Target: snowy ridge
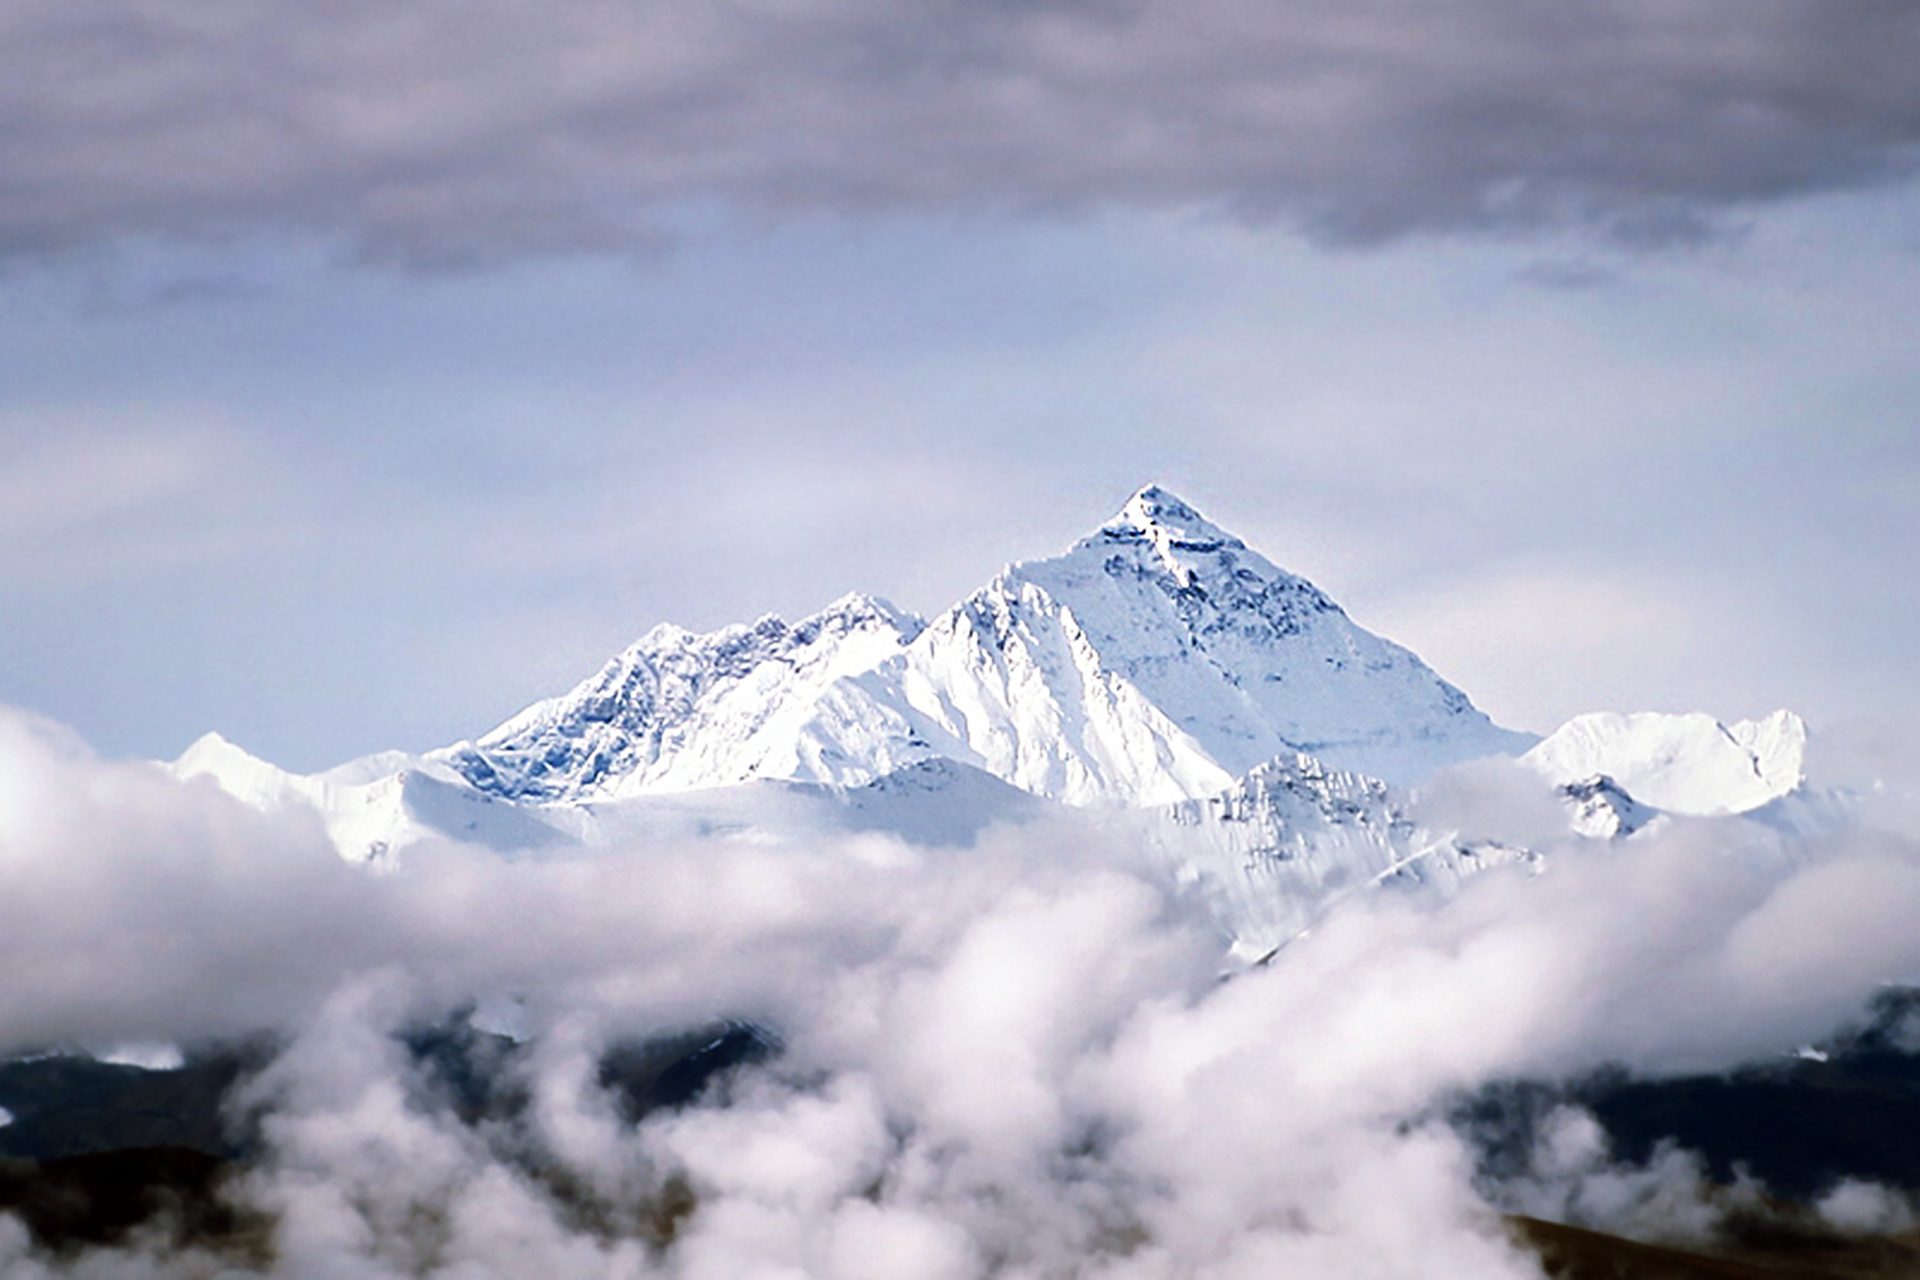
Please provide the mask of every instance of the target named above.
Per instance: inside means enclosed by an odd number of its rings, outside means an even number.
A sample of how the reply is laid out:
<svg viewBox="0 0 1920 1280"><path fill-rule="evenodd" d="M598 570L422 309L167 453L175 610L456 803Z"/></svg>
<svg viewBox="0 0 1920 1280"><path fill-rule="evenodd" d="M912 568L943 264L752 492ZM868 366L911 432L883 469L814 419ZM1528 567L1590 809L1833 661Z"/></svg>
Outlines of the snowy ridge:
<svg viewBox="0 0 1920 1280"><path fill-rule="evenodd" d="M185 781L203 777L242 801L262 810L301 809L313 811L341 856L351 861L382 864L405 846L430 838L461 839L503 850L546 846L564 838L538 815L474 790L445 768L398 753L384 753L313 775L292 774L258 758L213 732L196 741L167 768Z"/></svg>
<svg viewBox="0 0 1920 1280"><path fill-rule="evenodd" d="M1796 714L1782 710L1758 720L1725 724L1704 713L1593 713L1573 718L1521 758L1558 785L1567 785L1604 775L1638 802L1673 813L1704 816L1740 813L1755 809L1794 791L1803 781L1807 727Z"/></svg>
<svg viewBox="0 0 1920 1280"><path fill-rule="evenodd" d="M807 733L836 757L859 761L867 752L883 762L905 752L924 751L964 761L1037 795L1076 803L1153 804L1218 789L1234 776L1135 685L1110 667L1070 609L1011 571L937 619L908 651L881 667L851 680L822 705Z"/></svg>
<svg viewBox="0 0 1920 1280"><path fill-rule="evenodd" d="M880 663L920 632L921 621L876 598L853 594L792 625L771 614L754 623L699 635L671 625L658 626L566 695L536 703L474 743L460 743L436 753L478 790L516 800L577 800L735 784L756 777L831 777L835 770L810 757L798 730L815 702L837 679Z"/></svg>

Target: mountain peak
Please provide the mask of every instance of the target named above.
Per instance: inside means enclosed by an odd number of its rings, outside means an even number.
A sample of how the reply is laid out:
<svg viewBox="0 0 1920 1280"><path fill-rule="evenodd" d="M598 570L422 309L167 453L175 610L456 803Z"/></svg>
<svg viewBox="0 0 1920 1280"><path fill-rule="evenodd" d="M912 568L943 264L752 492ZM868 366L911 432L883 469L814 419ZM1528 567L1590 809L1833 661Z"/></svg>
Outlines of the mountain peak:
<svg viewBox="0 0 1920 1280"><path fill-rule="evenodd" d="M1160 484L1150 483L1135 492L1117 513L1088 542L1122 542L1145 541L1152 543L1164 559L1176 550L1209 551L1227 547L1245 547L1243 542L1209 521L1188 503Z"/></svg>
<svg viewBox="0 0 1920 1280"><path fill-rule="evenodd" d="M910 635L917 633L924 623L918 615L902 609L887 598L858 591L849 591L797 625L839 623L849 626L883 624Z"/></svg>
<svg viewBox="0 0 1920 1280"><path fill-rule="evenodd" d="M241 748L217 732L208 732L197 739L167 767L175 776L184 779L205 776L212 778L223 790L259 807L270 807L284 798L291 789L291 775Z"/></svg>
<svg viewBox="0 0 1920 1280"><path fill-rule="evenodd" d="M175 769L184 775L200 772L214 772L221 767L237 763L251 766L266 763L216 731L208 731L192 742L172 764Z"/></svg>

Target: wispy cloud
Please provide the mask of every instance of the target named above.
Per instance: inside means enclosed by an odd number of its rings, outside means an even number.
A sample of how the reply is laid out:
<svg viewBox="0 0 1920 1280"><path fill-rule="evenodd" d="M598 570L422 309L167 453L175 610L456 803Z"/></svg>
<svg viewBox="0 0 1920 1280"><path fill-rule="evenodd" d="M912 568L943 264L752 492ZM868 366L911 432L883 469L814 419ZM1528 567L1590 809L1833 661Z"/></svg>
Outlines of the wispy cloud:
<svg viewBox="0 0 1920 1280"><path fill-rule="evenodd" d="M285 543L290 527L275 511L275 470L250 443L209 415L200 416L158 406L139 410L64 407L56 410L22 409L0 414L0 441L9 451L0 462L0 583L13 590L52 587L67 590L129 580L157 570L225 564L241 554Z"/></svg>
<svg viewBox="0 0 1920 1280"><path fill-rule="evenodd" d="M0 534L11 540L65 536L94 523L148 507L199 483L212 464L213 452L206 440L191 435L141 434L105 438L69 433L52 424L42 424L44 433L0 463Z"/></svg>

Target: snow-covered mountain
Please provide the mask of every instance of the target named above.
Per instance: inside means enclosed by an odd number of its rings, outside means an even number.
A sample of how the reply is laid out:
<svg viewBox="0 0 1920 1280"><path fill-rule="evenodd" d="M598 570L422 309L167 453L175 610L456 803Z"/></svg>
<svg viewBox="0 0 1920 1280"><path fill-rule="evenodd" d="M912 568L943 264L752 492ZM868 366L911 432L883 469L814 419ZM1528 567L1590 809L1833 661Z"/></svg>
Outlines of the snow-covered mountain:
<svg viewBox="0 0 1920 1280"><path fill-rule="evenodd" d="M1057 557L1015 564L927 625L871 597L851 596L792 626L774 617L700 636L660 626L567 696L536 704L477 741L437 753L478 789L515 800L610 798L779 778L855 787L930 757L964 762L1031 793L1072 803L1155 804L1212 794L1264 761L1300 753L1395 782L1415 782L1450 762L1524 750L1534 739L1501 729L1409 651L1362 629L1313 584L1281 570L1159 486L1138 491L1113 519Z"/></svg>
<svg viewBox="0 0 1920 1280"><path fill-rule="evenodd" d="M386 752L317 775L291 775L210 734L169 767L184 777L203 776L257 807L311 809L345 857L380 864L414 841L449 838L509 852L643 840L729 838L783 841L876 830L922 845L968 845L987 827L1091 808L1161 856L1169 874L1206 901L1243 956L1281 945L1344 897L1378 885L1447 888L1490 866L1540 862L1542 854L1418 824L1411 791L1444 767L1486 756L1520 756L1565 803L1569 834L1622 840L1671 814L1736 815L1753 830L1829 821L1832 805L1810 803L1801 786L1805 726L1789 712L1726 726L1706 715L1582 715L1543 740L1501 728L1411 652L1358 626L1319 588L1275 565L1159 486L1147 486L1097 529L1057 556L1014 564L928 623L875 597L852 594L793 624L774 616L704 634L659 625L570 692L535 704L479 738L418 756Z"/></svg>

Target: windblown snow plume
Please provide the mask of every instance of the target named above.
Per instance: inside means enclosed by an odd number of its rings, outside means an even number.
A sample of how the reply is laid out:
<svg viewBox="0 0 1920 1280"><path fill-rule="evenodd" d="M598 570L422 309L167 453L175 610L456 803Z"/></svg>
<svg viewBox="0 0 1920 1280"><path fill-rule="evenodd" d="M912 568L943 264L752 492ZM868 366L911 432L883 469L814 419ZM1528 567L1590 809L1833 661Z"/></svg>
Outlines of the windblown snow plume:
<svg viewBox="0 0 1920 1280"><path fill-rule="evenodd" d="M1690 1238L1715 1224L1686 1156L1630 1167L1615 1162L1575 1111L1557 1120L1525 1173L1490 1187L1470 1139L1444 1117L1452 1099L1503 1078L1565 1079L1606 1063L1651 1076L1766 1059L1828 1035L1885 982L1920 975L1920 847L1870 812L1845 834L1795 838L1790 857L1742 857L1727 824L1681 818L1617 844L1473 877L1453 895L1354 895L1262 966L1233 965L1211 920L1122 825L1071 811L985 831L971 848L920 849L885 835L664 839L512 856L452 843L422 844L385 875L343 861L310 811L257 812L211 785L147 765L102 761L55 725L5 712L0 732L0 1053L272 1035L274 1048L228 1103L258 1140L224 1194L264 1227L234 1253L153 1237L57 1257L0 1220L0 1273L10 1276L571 1277L1006 1277L1539 1276L1539 1263L1509 1235L1502 1212L1554 1203L1606 1224ZM603 1064L620 1045L718 1024L751 1027L769 1049L712 1078L691 1101L634 1115L607 1085ZM402 1035L475 1007L512 1011L515 1037L478 1093L410 1052ZM1852 1182L1831 1188L1819 1212L1857 1230L1910 1220L1903 1197ZM1476 783L1445 817L1539 825L1550 791L1507 805L1499 788Z"/></svg>

